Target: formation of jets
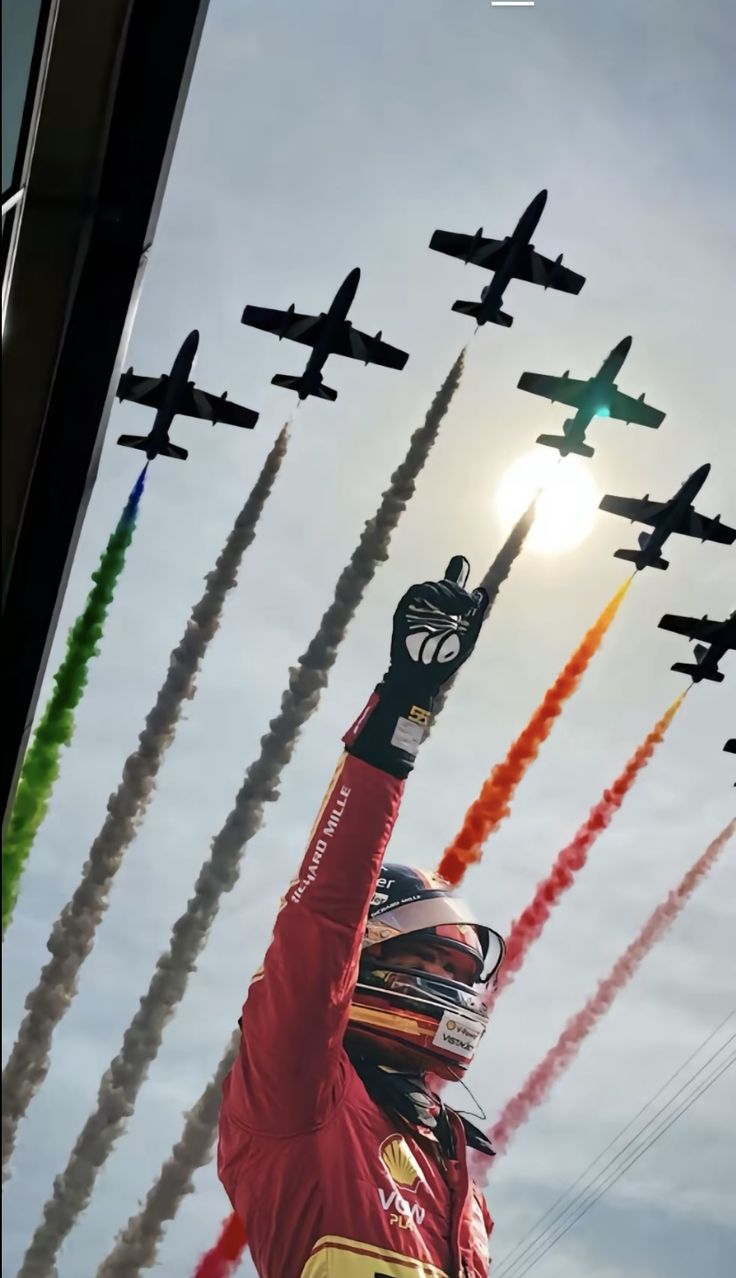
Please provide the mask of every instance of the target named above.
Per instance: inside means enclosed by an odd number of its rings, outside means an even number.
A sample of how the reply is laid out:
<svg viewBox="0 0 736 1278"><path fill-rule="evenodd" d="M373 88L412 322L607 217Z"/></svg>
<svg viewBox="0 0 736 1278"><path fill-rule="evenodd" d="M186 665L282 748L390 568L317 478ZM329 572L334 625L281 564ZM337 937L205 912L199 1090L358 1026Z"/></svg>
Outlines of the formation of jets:
<svg viewBox="0 0 736 1278"><path fill-rule="evenodd" d="M360 269L356 267L344 279L327 310L316 316L297 312L294 303L284 310L247 304L242 312L242 324L312 348L302 373L276 373L271 384L297 393L300 403L311 396L334 402L339 392L324 383L323 369L332 354L400 371L406 366L408 353L384 341L381 329L373 336L355 328L348 317L360 283ZM547 201L547 191L542 189L523 212L511 234L499 240L484 236L482 226L473 234L436 229L428 247L492 273L478 300L455 300L451 310L474 318L477 329L488 323L510 328L514 318L502 308L507 288L515 280L574 295L580 293L586 278L564 265L561 252L554 260L539 253L532 242ZM561 435L539 434L537 444L556 449L563 459L572 454L591 459L595 450L586 440L592 422L605 417L657 430L666 414L646 402L644 392L636 398L620 390L616 382L633 343L629 335L617 343L594 374L586 379L524 371L518 382L519 389L575 410L563 424ZM131 368L121 376L116 396L156 410L153 425L147 436L120 435L118 444L144 451L150 461L158 455L185 460L188 452L170 441L169 431L177 413L252 430L259 414L228 399L227 392L217 396L201 390L190 378L200 339L196 329L183 342L169 373L157 378L140 376ZM617 548L614 556L635 565L636 570L669 568L661 551L673 533L731 546L736 539L736 529L698 512L693 504L709 473L710 464L700 466L667 502L606 494L600 503L601 510L649 526L638 535L638 548ZM718 664L725 653L736 646L736 615L722 622L666 614L658 625L696 641L693 663L677 662L671 669L691 676L693 682L724 680ZM736 743L732 738L723 749L736 752Z"/></svg>
<svg viewBox="0 0 736 1278"><path fill-rule="evenodd" d="M258 413L228 400L227 391L219 396L214 396L196 387L193 381L189 380L199 344L199 333L194 329L183 342L173 362L170 373L154 378L136 375L132 367L121 376L117 391L117 398L141 404L156 410L153 426L147 436L122 434L116 442L123 446L144 451L149 461L160 455L186 461L188 451L170 442L169 433L174 417L180 414L205 420L214 425L217 421L252 430L258 418Z"/></svg>

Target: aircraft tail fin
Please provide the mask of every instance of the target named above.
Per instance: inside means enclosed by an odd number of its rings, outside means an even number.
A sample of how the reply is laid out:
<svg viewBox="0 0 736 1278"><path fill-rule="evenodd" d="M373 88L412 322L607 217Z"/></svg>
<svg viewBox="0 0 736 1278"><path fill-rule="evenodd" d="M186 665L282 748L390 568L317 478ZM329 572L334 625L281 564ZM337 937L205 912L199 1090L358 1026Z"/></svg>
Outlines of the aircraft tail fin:
<svg viewBox="0 0 736 1278"><path fill-rule="evenodd" d="M571 453L588 458L594 456L594 449L588 445L582 442L573 441L566 437L543 434L538 437L536 442L542 445L553 448L559 451L563 457Z"/></svg>
<svg viewBox="0 0 736 1278"><path fill-rule="evenodd" d="M723 682L725 675L715 667L711 670L702 670L702 662L710 650L706 645L695 644L694 649L695 663L676 663L672 666L672 670L681 673L690 674L695 681L705 679L716 682Z"/></svg>
<svg viewBox="0 0 736 1278"><path fill-rule="evenodd" d="M182 447L176 445L169 441L168 440L166 446L162 451L161 455L175 459L186 460L188 456L188 450Z"/></svg>
<svg viewBox="0 0 736 1278"><path fill-rule="evenodd" d="M458 299L453 304L451 308L454 312L467 315L477 319L480 311L480 302L476 301L468 301Z"/></svg>
<svg viewBox="0 0 736 1278"><path fill-rule="evenodd" d="M478 320L481 313L482 301L470 301L458 299L453 304L451 309L455 312L467 315ZM503 311L499 311L494 315L488 316L489 321L504 327L511 327L513 323L513 317Z"/></svg>
<svg viewBox="0 0 736 1278"><path fill-rule="evenodd" d="M149 441L147 437L122 434L118 439L118 444L123 446L142 451L147 451ZM165 456L175 459L186 460L188 456L187 450L174 444L167 439L163 448L158 450L158 455Z"/></svg>
<svg viewBox="0 0 736 1278"><path fill-rule="evenodd" d="M677 673L689 674L696 681L703 679L716 682L723 682L725 675L718 669L704 673L698 664L692 664L681 662L677 662L670 668Z"/></svg>
<svg viewBox="0 0 736 1278"><path fill-rule="evenodd" d="M304 384L301 376L285 374L276 374L271 380L272 384L282 388L293 390L298 394L302 392ZM338 395L337 391L321 382L314 388L306 391L306 395L312 395L333 402L337 399Z"/></svg>
<svg viewBox="0 0 736 1278"><path fill-rule="evenodd" d="M147 446L147 437L122 434L117 441L119 445L139 450L145 450Z"/></svg>
<svg viewBox="0 0 736 1278"><path fill-rule="evenodd" d="M660 556L653 560L647 560L643 553L644 547L640 550L619 549L614 552L614 557L635 564L638 570L649 567L665 570L669 567L669 562Z"/></svg>

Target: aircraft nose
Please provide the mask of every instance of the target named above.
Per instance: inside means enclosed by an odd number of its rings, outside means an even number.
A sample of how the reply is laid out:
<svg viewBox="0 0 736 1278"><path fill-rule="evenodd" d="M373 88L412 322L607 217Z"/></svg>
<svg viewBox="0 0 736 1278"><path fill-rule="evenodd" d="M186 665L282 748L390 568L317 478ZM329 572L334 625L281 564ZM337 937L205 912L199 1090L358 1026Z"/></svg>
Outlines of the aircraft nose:
<svg viewBox="0 0 736 1278"><path fill-rule="evenodd" d="M704 463L695 473L697 478L703 481L709 475L711 467L711 463Z"/></svg>
<svg viewBox="0 0 736 1278"><path fill-rule="evenodd" d="M186 340L187 347L191 350L196 350L199 343L200 335L198 330L194 329L189 334Z"/></svg>
<svg viewBox="0 0 736 1278"><path fill-rule="evenodd" d="M621 354L628 354L631 348L632 342L632 336L627 336L620 341L618 349Z"/></svg>

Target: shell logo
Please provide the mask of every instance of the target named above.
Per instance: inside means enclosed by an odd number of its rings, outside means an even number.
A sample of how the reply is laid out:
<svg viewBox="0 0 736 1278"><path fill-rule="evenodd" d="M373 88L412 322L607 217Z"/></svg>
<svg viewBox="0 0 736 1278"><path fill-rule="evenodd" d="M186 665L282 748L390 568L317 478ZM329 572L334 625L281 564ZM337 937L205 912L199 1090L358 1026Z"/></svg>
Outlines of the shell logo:
<svg viewBox="0 0 736 1278"><path fill-rule="evenodd" d="M380 1148L379 1153L382 1162L393 1182L406 1190L414 1191L418 1182L423 1179L421 1169L404 1138L399 1135L393 1135L385 1140Z"/></svg>

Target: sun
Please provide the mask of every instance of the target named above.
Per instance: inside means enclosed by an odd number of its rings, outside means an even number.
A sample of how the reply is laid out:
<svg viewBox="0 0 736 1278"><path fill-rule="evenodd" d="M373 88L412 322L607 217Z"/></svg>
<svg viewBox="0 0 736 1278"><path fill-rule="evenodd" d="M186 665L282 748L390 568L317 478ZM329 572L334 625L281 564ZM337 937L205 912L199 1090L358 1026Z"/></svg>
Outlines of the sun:
<svg viewBox="0 0 736 1278"><path fill-rule="evenodd" d="M536 451L522 456L508 468L501 480L495 499L496 510L504 530L508 531L527 507L537 492L542 490L538 499L535 520L527 540L529 549L546 554L553 554L572 549L581 543L592 530L600 495L586 463L572 456L560 461L551 453Z"/></svg>

